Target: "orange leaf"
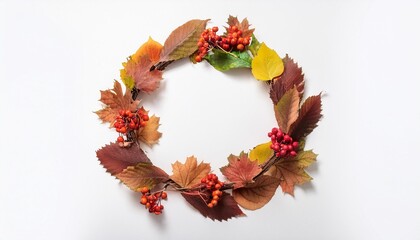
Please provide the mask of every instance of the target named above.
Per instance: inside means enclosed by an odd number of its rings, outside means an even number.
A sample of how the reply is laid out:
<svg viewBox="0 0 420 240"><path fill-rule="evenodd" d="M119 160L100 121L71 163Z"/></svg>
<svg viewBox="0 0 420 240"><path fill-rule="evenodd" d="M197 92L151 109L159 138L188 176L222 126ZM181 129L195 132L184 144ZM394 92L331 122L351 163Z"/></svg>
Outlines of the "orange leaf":
<svg viewBox="0 0 420 240"><path fill-rule="evenodd" d="M125 95L123 94L122 87L119 82L115 81L114 84L114 88L103 91L100 91L101 95L100 101L105 104L104 108L100 110L95 112L104 123L109 122L111 127L115 119L118 114L119 110L126 110L135 111L140 101L133 101L132 98L131 92L126 89Z"/></svg>
<svg viewBox="0 0 420 240"><path fill-rule="evenodd" d="M153 64L159 61L161 52L163 47L161 44L155 41L150 37L149 37L148 41L141 46L136 52L136 53L131 56L131 59L135 62L139 62L139 60L143 57L147 57L150 61Z"/></svg>
<svg viewBox="0 0 420 240"><path fill-rule="evenodd" d="M161 169L155 166L150 163L140 163L135 166L129 166L124 170L115 176L120 180L132 190L135 191L139 191L140 188L145 186L151 189L157 184L165 182L169 179L167 174Z"/></svg>
<svg viewBox="0 0 420 240"><path fill-rule="evenodd" d="M293 196L294 194L294 186L297 184L302 184L308 182L313 179L305 172L304 168L309 166L316 161L316 155L311 151L305 151L300 153L295 157L291 157L284 159L273 166L270 169L267 173L269 175L278 178L280 181L280 185L283 191Z"/></svg>
<svg viewBox="0 0 420 240"><path fill-rule="evenodd" d="M173 170L173 174L170 178L183 188L187 188L191 187L200 183L202 178L204 178L210 171L210 165L207 163L203 163L197 164L197 159L193 156L187 158L185 165L177 161L172 165Z"/></svg>
<svg viewBox="0 0 420 240"><path fill-rule="evenodd" d="M279 128L283 131L287 133L289 132L289 129L291 125L295 122L298 117L299 111L299 94L295 87L285 93L280 100L274 107L275 111L275 116L279 125Z"/></svg>
<svg viewBox="0 0 420 240"><path fill-rule="evenodd" d="M233 190L233 196L236 202L242 207L250 210L254 210L258 209L262 207L269 202L274 195L276 190L279 185L279 179L267 175L263 175L258 177L254 183L249 184L243 188Z"/></svg>
<svg viewBox="0 0 420 240"><path fill-rule="evenodd" d="M150 146L158 142L158 141L162 134L158 131L157 130L160 124L159 123L160 118L154 115L149 118L145 127L139 130L138 136L139 140L145 143Z"/></svg>
<svg viewBox="0 0 420 240"><path fill-rule="evenodd" d="M227 166L220 168L223 175L225 175L228 180L234 183L234 188L240 188L248 184L253 182L253 178L259 173L261 172L261 169L256 161L251 161L248 157L248 155L243 152L238 156L230 155L228 158L229 163Z"/></svg>

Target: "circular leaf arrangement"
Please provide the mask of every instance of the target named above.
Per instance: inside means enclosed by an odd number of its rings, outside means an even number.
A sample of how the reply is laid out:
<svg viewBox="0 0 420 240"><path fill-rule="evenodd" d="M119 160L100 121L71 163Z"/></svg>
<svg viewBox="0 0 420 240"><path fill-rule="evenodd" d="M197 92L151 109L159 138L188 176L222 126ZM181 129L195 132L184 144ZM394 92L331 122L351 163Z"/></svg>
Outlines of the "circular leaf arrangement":
<svg viewBox="0 0 420 240"><path fill-rule="evenodd" d="M246 18L240 21L235 17L229 16L224 32L217 27L206 28L208 20L190 20L173 31L162 45L151 38L123 63L123 68L120 72L121 80L125 87L125 92L120 82L115 81L112 89L100 91L103 108L96 112L100 119L118 133L116 140L98 150L97 157L106 170L134 191L139 193L139 202L151 213L159 215L164 212L163 200L167 200L167 191L180 192L187 202L200 212L203 216L221 221L244 215L240 207L250 210L259 209L269 202L279 187L286 193L293 195L295 185L307 182L312 179L304 169L314 163L317 155L311 150L305 150L305 138L316 128L321 116L321 94L303 99L304 89L304 76L300 67L287 54L283 59L273 50L258 41ZM162 134L158 131L160 118L150 114L140 103L142 94L154 92L159 86L164 69L172 62L188 57L194 63L205 61L221 72L236 68L249 68L256 79L269 84L269 96L273 103L274 113L278 126L268 128L267 142L258 145L250 151L228 156L227 165L220 168L224 180L212 172L209 163L200 162L193 156L187 157L185 162L176 161L172 166L172 175L168 174L152 162L142 149L142 143L151 146L157 143Z"/></svg>

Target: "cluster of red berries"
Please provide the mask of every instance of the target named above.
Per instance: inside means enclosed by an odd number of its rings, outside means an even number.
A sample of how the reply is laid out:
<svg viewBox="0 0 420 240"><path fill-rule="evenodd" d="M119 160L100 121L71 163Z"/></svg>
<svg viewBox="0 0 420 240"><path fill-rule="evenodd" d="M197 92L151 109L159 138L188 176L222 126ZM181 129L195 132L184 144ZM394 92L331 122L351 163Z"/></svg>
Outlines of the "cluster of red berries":
<svg viewBox="0 0 420 240"><path fill-rule="evenodd" d="M287 134L283 133L280 129L276 128L273 128L271 132L268 133L268 137L272 138L271 139L272 144L271 144L270 148L273 149L276 154L276 157L281 157L296 156L298 151L299 143L295 141Z"/></svg>
<svg viewBox="0 0 420 240"><path fill-rule="evenodd" d="M219 30L217 26L214 27L204 30L197 44L198 48L198 53L195 58L195 62L201 62L206 55L213 47L217 47L221 48L226 51L238 50L239 51L244 51L246 46L248 46L250 42L250 37L242 37L242 31L236 26L230 26L227 30L227 36L220 36L215 33Z"/></svg>
<svg viewBox="0 0 420 240"><path fill-rule="evenodd" d="M140 199L140 203L145 206L145 208L149 210L150 213L155 213L153 214L159 215L161 214L164 208L164 207L161 203L162 198L163 200L167 199L167 193L163 191L157 192L153 194L150 193L150 189L148 187L144 187L139 191L143 194L142 195Z"/></svg>
<svg viewBox="0 0 420 240"><path fill-rule="evenodd" d="M117 138L117 142L122 143L125 141L123 136L132 131L137 130L141 127L142 127L146 126L146 122L150 119L147 112L143 107L134 112L129 111L131 110L120 110L118 115L114 124L114 126L116 130L121 135ZM127 137L127 141L128 139L130 137Z"/></svg>
<svg viewBox="0 0 420 240"><path fill-rule="evenodd" d="M210 173L205 177L201 179L201 183L204 185L207 190L211 192L211 199L210 197L207 205L210 209L217 205L224 191L220 190L224 185L225 184L223 182L219 181L218 177L214 174Z"/></svg>

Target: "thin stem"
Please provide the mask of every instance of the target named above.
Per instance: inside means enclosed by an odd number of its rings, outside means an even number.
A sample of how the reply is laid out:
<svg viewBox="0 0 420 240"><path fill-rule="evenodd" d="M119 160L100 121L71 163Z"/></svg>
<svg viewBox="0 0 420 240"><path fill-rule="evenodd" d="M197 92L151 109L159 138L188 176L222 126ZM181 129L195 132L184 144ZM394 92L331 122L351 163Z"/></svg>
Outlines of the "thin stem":
<svg viewBox="0 0 420 240"><path fill-rule="evenodd" d="M276 157L275 153L270 159L263 164L261 165L262 171L253 178L253 180L255 180L260 176L267 172L280 158Z"/></svg>

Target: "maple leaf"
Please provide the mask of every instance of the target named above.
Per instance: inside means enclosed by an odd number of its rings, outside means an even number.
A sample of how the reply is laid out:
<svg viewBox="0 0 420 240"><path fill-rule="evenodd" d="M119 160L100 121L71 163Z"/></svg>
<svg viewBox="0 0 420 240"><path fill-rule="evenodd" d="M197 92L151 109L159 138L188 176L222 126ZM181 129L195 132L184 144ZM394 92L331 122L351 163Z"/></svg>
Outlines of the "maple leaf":
<svg viewBox="0 0 420 240"><path fill-rule="evenodd" d="M283 191L284 192L294 196L294 186L297 184L302 184L313 179L305 172L304 168L309 166L316 161L317 154L316 156L311 150L307 151L299 152L296 157L291 157L283 159L271 167L267 174L268 175L278 178L280 181L280 185Z"/></svg>
<svg viewBox="0 0 420 240"><path fill-rule="evenodd" d="M104 91L100 90L101 96L100 101L105 104L104 108L100 110L95 112L99 117L103 123L109 122L111 127L116 118L119 113L118 113L120 109L126 110L135 111L138 106L140 101L133 101L132 98L131 92L126 89L125 94L123 94L122 87L118 81L114 81L114 85L113 89L104 90Z"/></svg>
<svg viewBox="0 0 420 240"><path fill-rule="evenodd" d="M212 208L209 208L204 200L206 196L201 196L204 194L197 191L192 192L182 192L181 194L186 200L189 203L200 212L203 216L211 219L220 221L227 220L233 217L246 216L242 211L238 206L238 205L231 195L225 192L223 194L219 200L217 205Z"/></svg>
<svg viewBox="0 0 420 240"><path fill-rule="evenodd" d="M299 111L299 116L295 122L292 125L290 129L290 134L295 140L299 140L305 137L313 131L317 126L318 122L322 116L321 112L322 110L321 95L319 95L308 97L302 105Z"/></svg>
<svg viewBox="0 0 420 240"><path fill-rule="evenodd" d="M166 40L163 47L160 58L161 58L161 62L164 61L170 61L177 60L182 58L187 57L194 53L197 49L197 43L201 35L204 30L209 19L203 20L194 19L189 21L175 29L169 36Z"/></svg>
<svg viewBox="0 0 420 240"><path fill-rule="evenodd" d="M276 190L279 185L279 179L271 176L263 175L256 178L254 183L247 184L245 187L233 190L233 197L238 204L245 209L254 210L258 209L262 207L269 202L274 195Z"/></svg>
<svg viewBox="0 0 420 240"><path fill-rule="evenodd" d="M138 139L143 142L150 146L151 146L156 143L157 143L162 134L158 131L157 130L160 124L159 123L160 118L155 115L151 116L147 122L146 126L140 129L138 133Z"/></svg>
<svg viewBox="0 0 420 240"><path fill-rule="evenodd" d="M135 166L129 166L121 172L115 176L120 180L132 190L135 191L139 191L139 189L145 186L151 189L157 184L162 183L170 179L167 174L161 169L157 167L150 163L140 163Z"/></svg>
<svg viewBox="0 0 420 240"><path fill-rule="evenodd" d="M116 143L110 143L109 145L105 145L103 148L99 149L96 153L98 158L100 162L104 167L111 175L115 175L119 173L129 166L133 166L139 163L151 163L150 159L146 155L141 148L137 146L133 146L126 148L121 147Z"/></svg>
<svg viewBox="0 0 420 240"><path fill-rule="evenodd" d="M248 18L244 18L241 23L237 18L230 15L228 19L227 24L230 26L237 26L238 30L241 30L242 32L242 37L246 38L247 37L251 37L255 29L249 29L250 25L247 19Z"/></svg>
<svg viewBox="0 0 420 240"><path fill-rule="evenodd" d="M188 188L200 183L202 178L206 176L210 171L210 165L207 163L203 163L197 164L197 159L193 156L187 158L185 164L183 164L177 161L172 165L173 170L173 174L170 178L179 185L184 188Z"/></svg>
<svg viewBox="0 0 420 240"><path fill-rule="evenodd" d="M265 162L272 157L274 153L273 149L271 149L272 142L270 140L269 142L261 144L260 144L255 147L250 151L249 156L250 160L255 161L256 161L260 164L264 163Z"/></svg>
<svg viewBox="0 0 420 240"><path fill-rule="evenodd" d="M299 111L299 100L300 100L298 91L297 91L296 87L294 87L286 92L275 106L274 108L275 112L275 116L279 126L282 131L288 133L289 131L290 126L295 122L298 117Z"/></svg>
<svg viewBox="0 0 420 240"><path fill-rule="evenodd" d="M270 92L270 97L274 103L272 104L277 104L278 102L285 93L286 92L296 86L297 90L299 93L300 98L302 98L304 91L304 75L302 72L302 68L299 67L297 63L295 63L286 53L286 57L283 59L284 67L284 73L277 78L275 78L271 85Z"/></svg>
<svg viewBox="0 0 420 240"><path fill-rule="evenodd" d="M252 61L251 65L252 69L252 73L255 78L259 80L266 81L272 80L273 78L277 77L283 73L284 69L283 61L279 56L274 50L269 48L263 42L258 50L257 54Z"/></svg>
<svg viewBox="0 0 420 240"><path fill-rule="evenodd" d="M257 162L252 161L248 158L248 154L241 152L239 156L231 155L228 158L229 164L219 169L224 174L228 180L234 183L234 189L240 188L248 184L253 182L253 178L259 173L261 172L261 168L259 167Z"/></svg>

